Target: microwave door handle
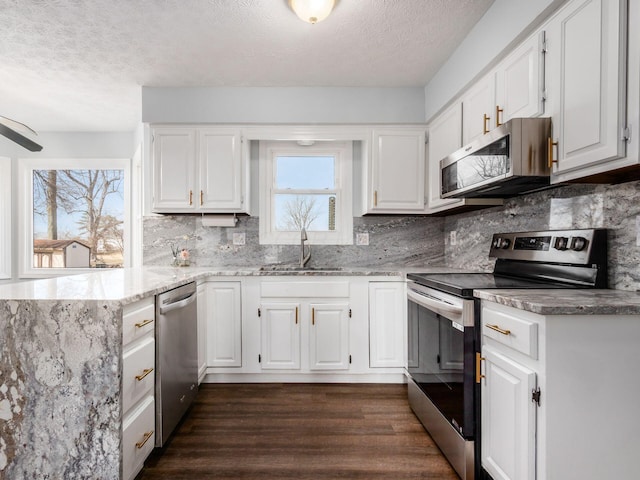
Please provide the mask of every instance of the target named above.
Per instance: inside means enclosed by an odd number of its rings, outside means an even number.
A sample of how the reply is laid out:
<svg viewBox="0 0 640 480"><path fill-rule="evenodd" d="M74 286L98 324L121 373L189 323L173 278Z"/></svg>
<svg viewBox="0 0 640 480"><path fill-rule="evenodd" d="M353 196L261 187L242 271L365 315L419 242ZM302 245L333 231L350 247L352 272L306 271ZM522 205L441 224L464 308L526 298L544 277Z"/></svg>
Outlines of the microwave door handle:
<svg viewBox="0 0 640 480"><path fill-rule="evenodd" d="M460 307L422 295L408 288L407 293L408 299L436 313L444 315L449 317L454 316L459 319L463 313L463 309L461 305Z"/></svg>

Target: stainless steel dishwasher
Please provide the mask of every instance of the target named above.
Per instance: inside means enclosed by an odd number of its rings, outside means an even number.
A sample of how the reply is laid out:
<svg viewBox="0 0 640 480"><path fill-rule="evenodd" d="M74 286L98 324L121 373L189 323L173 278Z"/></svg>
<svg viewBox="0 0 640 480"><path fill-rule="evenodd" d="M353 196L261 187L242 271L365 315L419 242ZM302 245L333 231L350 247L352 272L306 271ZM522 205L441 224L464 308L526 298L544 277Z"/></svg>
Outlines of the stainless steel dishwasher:
<svg viewBox="0 0 640 480"><path fill-rule="evenodd" d="M197 342L197 285L193 282L155 296L156 298L156 367L157 371L156 382L156 447L163 446L176 426L196 397L198 386Z"/></svg>

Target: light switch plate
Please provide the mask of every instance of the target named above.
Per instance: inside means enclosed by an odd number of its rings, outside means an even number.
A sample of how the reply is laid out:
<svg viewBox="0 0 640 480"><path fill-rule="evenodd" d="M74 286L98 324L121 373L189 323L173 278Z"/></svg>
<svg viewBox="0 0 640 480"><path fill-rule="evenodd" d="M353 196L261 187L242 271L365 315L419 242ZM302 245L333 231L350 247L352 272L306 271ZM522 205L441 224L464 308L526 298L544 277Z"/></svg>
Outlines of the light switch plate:
<svg viewBox="0 0 640 480"><path fill-rule="evenodd" d="M356 245L360 245L365 246L369 245L369 234L367 233L357 233L356 236Z"/></svg>
<svg viewBox="0 0 640 480"><path fill-rule="evenodd" d="M245 245L246 238L245 233L233 233L233 244L236 245Z"/></svg>

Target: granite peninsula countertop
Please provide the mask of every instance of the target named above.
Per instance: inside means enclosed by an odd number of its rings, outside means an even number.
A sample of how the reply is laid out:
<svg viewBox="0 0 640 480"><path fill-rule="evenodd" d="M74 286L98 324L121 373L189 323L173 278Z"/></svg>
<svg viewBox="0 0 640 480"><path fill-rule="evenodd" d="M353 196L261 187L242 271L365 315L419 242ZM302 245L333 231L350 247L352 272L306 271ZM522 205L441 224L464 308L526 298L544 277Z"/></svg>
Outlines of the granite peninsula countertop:
<svg viewBox="0 0 640 480"><path fill-rule="evenodd" d="M214 277L237 276L262 276L266 277L281 276L386 276L390 277L397 276L403 277L406 273L415 271L433 273L445 273L460 270L444 267L412 267L408 269L400 267L344 267L339 270L324 269L294 270L271 269L263 270L257 267L235 268L223 268L219 269L199 267L188 267L180 268L147 266L131 268L102 270L85 274L71 275L54 278L33 280L0 285L0 300L75 300L118 301L124 304L132 302L190 282Z"/></svg>
<svg viewBox="0 0 640 480"><path fill-rule="evenodd" d="M640 293L633 291L627 291L607 289L530 289L526 290L518 289L502 289L500 290L474 290L474 296L481 299L527 311L543 315L640 315Z"/></svg>

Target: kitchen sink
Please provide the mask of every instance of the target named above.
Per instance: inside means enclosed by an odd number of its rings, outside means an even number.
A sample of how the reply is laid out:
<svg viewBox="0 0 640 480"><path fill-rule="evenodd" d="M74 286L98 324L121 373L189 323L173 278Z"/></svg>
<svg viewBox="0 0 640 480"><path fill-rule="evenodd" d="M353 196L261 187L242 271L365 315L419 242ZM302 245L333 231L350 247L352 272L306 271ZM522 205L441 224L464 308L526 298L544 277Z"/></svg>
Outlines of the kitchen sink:
<svg viewBox="0 0 640 480"><path fill-rule="evenodd" d="M274 265L266 265L260 267L260 271L285 272L310 272L317 271L315 272L334 271L341 271L343 267L332 267L318 266L310 267L306 266L304 267L289 265L281 265L278 264Z"/></svg>

